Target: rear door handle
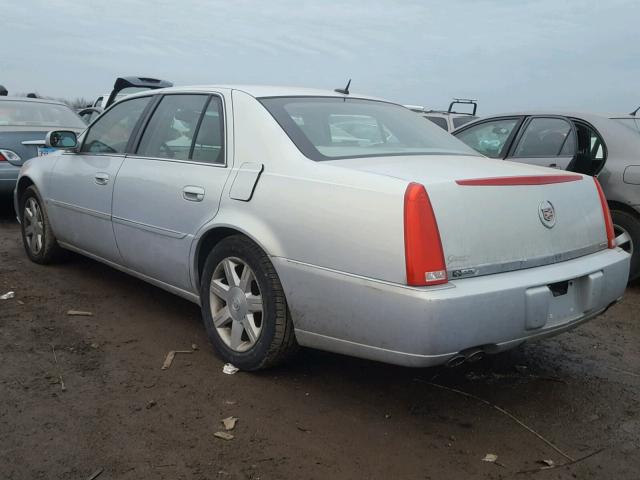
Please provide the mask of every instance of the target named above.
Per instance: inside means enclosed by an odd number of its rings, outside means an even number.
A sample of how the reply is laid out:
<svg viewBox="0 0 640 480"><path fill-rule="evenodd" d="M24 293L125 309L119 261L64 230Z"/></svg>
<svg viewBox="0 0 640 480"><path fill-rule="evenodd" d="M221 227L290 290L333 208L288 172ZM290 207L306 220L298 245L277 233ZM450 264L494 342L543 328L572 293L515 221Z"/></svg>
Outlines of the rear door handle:
<svg viewBox="0 0 640 480"><path fill-rule="evenodd" d="M182 191L184 199L189 201L200 202L204 199L205 194L205 190L203 187L195 186L185 186Z"/></svg>
<svg viewBox="0 0 640 480"><path fill-rule="evenodd" d="M99 172L95 174L94 179L95 183L99 185L104 185L108 184L109 178L110 178L108 174L103 172Z"/></svg>

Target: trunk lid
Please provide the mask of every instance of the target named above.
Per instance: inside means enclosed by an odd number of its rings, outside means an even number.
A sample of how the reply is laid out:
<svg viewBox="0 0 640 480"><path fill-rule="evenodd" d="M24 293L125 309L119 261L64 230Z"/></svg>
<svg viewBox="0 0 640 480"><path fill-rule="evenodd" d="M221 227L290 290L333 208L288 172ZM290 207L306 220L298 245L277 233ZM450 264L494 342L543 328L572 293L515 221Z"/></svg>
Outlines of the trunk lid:
<svg viewBox="0 0 640 480"><path fill-rule="evenodd" d="M412 157L385 157L352 159L327 162L337 166L360 170L423 184L427 191L434 210L441 238L449 278L454 279L528 268L567 260L608 248L601 204L592 178L545 168L477 157L455 156L416 156ZM549 176L572 176L575 180L561 183L548 183L528 185L501 184L490 179L498 177ZM479 182L463 182L477 179L485 179ZM508 179L506 183L518 183Z"/></svg>

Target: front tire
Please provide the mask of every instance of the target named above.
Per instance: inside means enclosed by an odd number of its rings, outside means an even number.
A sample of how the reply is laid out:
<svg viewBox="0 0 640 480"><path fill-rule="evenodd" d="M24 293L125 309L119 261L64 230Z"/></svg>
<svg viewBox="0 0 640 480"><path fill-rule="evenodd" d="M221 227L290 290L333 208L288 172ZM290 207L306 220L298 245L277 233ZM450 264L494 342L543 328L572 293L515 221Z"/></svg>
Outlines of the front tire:
<svg viewBox="0 0 640 480"><path fill-rule="evenodd" d="M200 295L202 314L208 336L217 354L225 361L233 364L243 370L257 370L271 367L286 360L297 348L293 326L280 280L268 256L252 241L241 235L233 235L222 240L208 255L202 275Z"/></svg>
<svg viewBox="0 0 640 480"><path fill-rule="evenodd" d="M615 236L626 235L624 243L619 246L632 255L630 268L629 281L633 280L640 277L640 220L635 216L625 211L617 210L611 210L611 213L614 226L614 232Z"/></svg>
<svg viewBox="0 0 640 480"><path fill-rule="evenodd" d="M44 203L41 198L36 188L32 185L25 190L21 196L20 201L20 212L21 228L23 244L25 251L30 260L39 264L48 264L53 263L61 259L64 255L64 251L58 244L50 224L48 215L44 207Z"/></svg>

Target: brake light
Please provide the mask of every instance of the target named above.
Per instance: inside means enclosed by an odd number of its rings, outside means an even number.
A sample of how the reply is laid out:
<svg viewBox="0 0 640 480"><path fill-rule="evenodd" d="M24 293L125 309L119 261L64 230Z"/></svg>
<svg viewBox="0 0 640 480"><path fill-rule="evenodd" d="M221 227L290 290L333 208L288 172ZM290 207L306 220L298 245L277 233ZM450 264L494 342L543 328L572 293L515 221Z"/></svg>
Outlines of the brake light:
<svg viewBox="0 0 640 480"><path fill-rule="evenodd" d="M413 286L424 286L442 284L448 281L441 240L434 212L427 193L423 185L411 182L406 189L404 200L404 230L406 270L407 284Z"/></svg>
<svg viewBox="0 0 640 480"><path fill-rule="evenodd" d="M3 156L2 152L0 152L0 161L6 161L6 159L4 155Z"/></svg>
<svg viewBox="0 0 640 480"><path fill-rule="evenodd" d="M605 225L607 240L608 248L612 249L616 247L615 240L615 236L613 224L612 219L606 198L599 182L596 177L593 177L599 196L603 214Z"/></svg>

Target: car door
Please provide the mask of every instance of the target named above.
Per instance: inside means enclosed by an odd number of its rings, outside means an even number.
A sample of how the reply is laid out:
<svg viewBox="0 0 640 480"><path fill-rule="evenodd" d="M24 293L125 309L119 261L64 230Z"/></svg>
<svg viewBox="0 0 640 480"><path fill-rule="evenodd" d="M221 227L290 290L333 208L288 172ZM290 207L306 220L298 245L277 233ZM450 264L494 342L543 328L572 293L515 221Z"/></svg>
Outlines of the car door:
<svg viewBox="0 0 640 480"><path fill-rule="evenodd" d="M548 115L550 116L533 116L528 118L508 154L507 160L567 170L576 153L576 134L574 124L566 117Z"/></svg>
<svg viewBox="0 0 640 480"><path fill-rule="evenodd" d="M85 132L82 142L76 152L64 153L57 159L49 179L49 211L58 240L62 242L104 259L119 263L121 260L115 241L111 218L112 197L116 175L123 162L129 140L145 109L150 101L150 97L138 97L118 104L108 111Z"/></svg>
<svg viewBox="0 0 640 480"><path fill-rule="evenodd" d="M228 125L229 110L225 113L224 97L219 94L182 93L162 95L159 100L146 125L139 133L135 153L127 156L119 173L114 192L113 217L116 240L126 266L149 277L185 291L193 291L189 265L190 250L196 232L217 213L223 188L229 174L227 147L225 132L231 131Z"/></svg>
<svg viewBox="0 0 640 480"><path fill-rule="evenodd" d="M517 116L511 117L500 117L474 123L474 124L453 133L456 137L475 150L484 155L491 158L504 159L512 142L516 135L523 120L523 117Z"/></svg>

